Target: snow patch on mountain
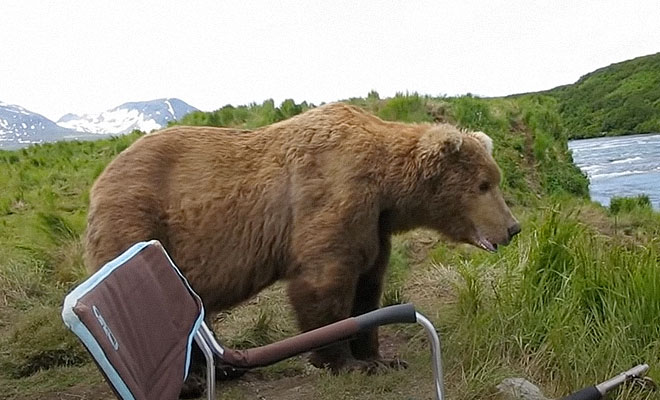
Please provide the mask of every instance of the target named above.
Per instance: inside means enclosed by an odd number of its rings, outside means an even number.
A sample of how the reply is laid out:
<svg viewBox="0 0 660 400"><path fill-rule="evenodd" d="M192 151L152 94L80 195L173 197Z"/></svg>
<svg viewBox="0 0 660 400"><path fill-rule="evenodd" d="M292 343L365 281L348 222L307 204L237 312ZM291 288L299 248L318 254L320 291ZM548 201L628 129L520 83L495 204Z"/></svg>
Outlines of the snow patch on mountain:
<svg viewBox="0 0 660 400"><path fill-rule="evenodd" d="M83 132L102 134L125 134L137 129L146 132L162 128L170 121L176 120L197 109L178 99L170 98L147 101L125 103L113 109L96 114L77 115L73 114L66 114L57 121L58 126Z"/></svg>
<svg viewBox="0 0 660 400"><path fill-rule="evenodd" d="M62 127L82 132L94 133L105 134L103 133L121 134L128 133L135 129L147 132L162 127L152 119L144 117L145 115L136 110L124 109L114 109L95 115L86 114L77 118L71 118L67 120L58 119L57 124Z"/></svg>

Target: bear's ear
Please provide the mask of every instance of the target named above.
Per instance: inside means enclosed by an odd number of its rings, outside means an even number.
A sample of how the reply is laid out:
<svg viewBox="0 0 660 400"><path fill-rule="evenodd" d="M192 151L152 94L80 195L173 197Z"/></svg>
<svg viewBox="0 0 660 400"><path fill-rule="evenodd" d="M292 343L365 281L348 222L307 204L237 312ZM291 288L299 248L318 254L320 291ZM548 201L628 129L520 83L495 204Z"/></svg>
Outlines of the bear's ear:
<svg viewBox="0 0 660 400"><path fill-rule="evenodd" d="M443 161L447 156L460 152L463 142L464 135L459 131L455 129L446 129L434 127L427 130L418 140L415 152L414 162L417 171L424 179L428 179L438 174L442 169Z"/></svg>
<svg viewBox="0 0 660 400"><path fill-rule="evenodd" d="M462 134L456 130L444 130L436 127L428 129L419 139L418 144L418 155L422 160L425 159L438 157L444 155L456 153L460 151L463 141Z"/></svg>
<svg viewBox="0 0 660 400"><path fill-rule="evenodd" d="M488 153L492 155L493 153L493 140L486 134L483 132L480 131L476 132L470 132L469 134L477 139L483 146L487 151Z"/></svg>

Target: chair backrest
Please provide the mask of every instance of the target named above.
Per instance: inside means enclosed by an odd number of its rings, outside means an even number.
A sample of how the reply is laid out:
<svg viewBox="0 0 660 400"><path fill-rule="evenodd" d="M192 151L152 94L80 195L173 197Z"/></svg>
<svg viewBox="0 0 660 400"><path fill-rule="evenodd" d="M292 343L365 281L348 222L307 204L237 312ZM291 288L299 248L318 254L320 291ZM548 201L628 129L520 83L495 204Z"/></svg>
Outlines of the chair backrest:
<svg viewBox="0 0 660 400"><path fill-rule="evenodd" d="M117 258L107 264L68 294L65 299L62 314L64 322L80 339L92 356L118 397L125 399L176 399L188 373L192 341L204 318L203 305L158 241L137 243Z"/></svg>

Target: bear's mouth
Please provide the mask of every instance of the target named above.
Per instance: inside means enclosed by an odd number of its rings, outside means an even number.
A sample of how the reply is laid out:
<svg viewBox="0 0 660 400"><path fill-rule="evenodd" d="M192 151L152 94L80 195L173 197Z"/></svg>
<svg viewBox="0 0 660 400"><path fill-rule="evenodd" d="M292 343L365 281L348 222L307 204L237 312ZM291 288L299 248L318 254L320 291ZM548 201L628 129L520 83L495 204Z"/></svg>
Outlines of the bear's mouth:
<svg viewBox="0 0 660 400"><path fill-rule="evenodd" d="M493 243L485 237L481 235L480 234L474 242L476 246L485 250L494 254L497 250L498 245L495 243Z"/></svg>

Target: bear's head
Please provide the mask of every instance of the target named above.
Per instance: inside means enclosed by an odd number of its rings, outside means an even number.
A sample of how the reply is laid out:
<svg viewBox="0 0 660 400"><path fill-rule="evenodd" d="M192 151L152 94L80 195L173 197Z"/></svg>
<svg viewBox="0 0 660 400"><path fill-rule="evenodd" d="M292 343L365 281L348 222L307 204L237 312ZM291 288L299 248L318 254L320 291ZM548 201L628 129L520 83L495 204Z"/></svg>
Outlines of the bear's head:
<svg viewBox="0 0 660 400"><path fill-rule="evenodd" d="M471 244L482 249L493 252L497 250L498 245L506 245L520 230L520 226L507 205L500 190L501 173L492 155L493 147L492 139L482 132L463 132L447 124L429 128L419 139L416 150L416 162L418 170L418 187L420 191L417 206L421 212L417 215L419 224L436 230L455 241Z"/></svg>

